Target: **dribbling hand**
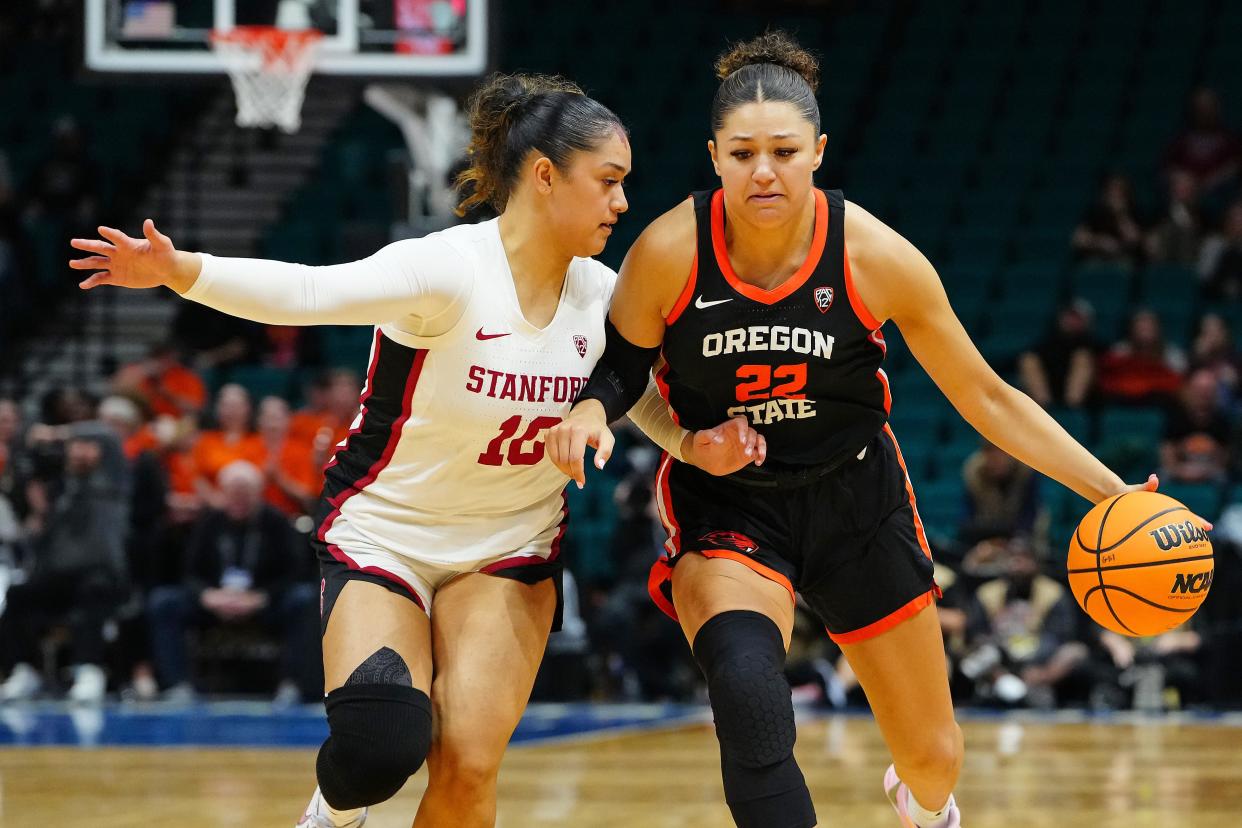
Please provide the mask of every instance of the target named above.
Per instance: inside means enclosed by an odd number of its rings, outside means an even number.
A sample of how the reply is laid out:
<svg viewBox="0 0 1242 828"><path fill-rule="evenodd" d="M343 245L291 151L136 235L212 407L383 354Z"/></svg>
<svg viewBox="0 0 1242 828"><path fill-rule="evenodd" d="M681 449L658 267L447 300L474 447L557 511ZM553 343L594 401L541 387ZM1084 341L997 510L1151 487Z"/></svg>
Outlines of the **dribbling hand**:
<svg viewBox="0 0 1242 828"><path fill-rule="evenodd" d="M701 430L687 436L683 442L682 451L684 461L716 476L726 475L739 470L753 462L756 466L762 465L766 457L766 439L750 427L746 416L737 416L711 429Z"/></svg>
<svg viewBox="0 0 1242 828"><path fill-rule="evenodd" d="M595 466L601 470L611 455L616 440L608 427L602 405L597 400L586 400L573 408L565 420L548 430L545 437L546 453L553 464L576 483L581 490L585 484L584 458L587 445L595 448Z"/></svg>
<svg viewBox="0 0 1242 828"><path fill-rule="evenodd" d="M170 238L159 232L150 218L143 223L143 238L133 238L114 228L99 226L98 231L102 239L72 239L70 243L72 248L94 254L86 257L69 261L69 267L75 270L97 271L78 284L84 291L104 284L130 288L150 288L166 285L181 292L191 287L201 268L201 258L196 254L177 251Z"/></svg>
<svg viewBox="0 0 1242 828"><path fill-rule="evenodd" d="M1116 494L1127 492L1137 492L1141 491L1154 492L1158 491L1159 479L1157 475L1152 473L1145 482L1140 484L1129 485ZM1211 531L1213 528L1213 524L1200 516L1196 515L1199 525L1206 531Z"/></svg>

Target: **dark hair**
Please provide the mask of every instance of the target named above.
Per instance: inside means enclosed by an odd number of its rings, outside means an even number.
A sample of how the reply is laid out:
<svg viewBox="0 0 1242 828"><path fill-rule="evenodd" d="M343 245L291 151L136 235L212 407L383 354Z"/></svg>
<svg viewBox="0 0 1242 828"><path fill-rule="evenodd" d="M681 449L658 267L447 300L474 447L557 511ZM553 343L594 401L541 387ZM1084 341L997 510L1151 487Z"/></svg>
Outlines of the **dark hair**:
<svg viewBox="0 0 1242 828"><path fill-rule="evenodd" d="M806 119L813 124L816 136L820 131L820 113L815 95L819 80L818 60L784 32L777 30L734 45L717 59L715 66L716 74L721 81L710 108L712 133L719 131L727 114L747 103L767 101L786 101L794 105Z"/></svg>
<svg viewBox="0 0 1242 828"><path fill-rule="evenodd" d="M617 132L628 134L619 118L608 108L586 95L576 84L556 76L495 73L472 94L468 106L471 139L467 152L470 166L457 176L456 183L464 198L456 209L459 216L478 204L487 203L499 212L503 210L511 194L523 161L531 150L537 150L564 170L575 152L595 148L607 136Z"/></svg>

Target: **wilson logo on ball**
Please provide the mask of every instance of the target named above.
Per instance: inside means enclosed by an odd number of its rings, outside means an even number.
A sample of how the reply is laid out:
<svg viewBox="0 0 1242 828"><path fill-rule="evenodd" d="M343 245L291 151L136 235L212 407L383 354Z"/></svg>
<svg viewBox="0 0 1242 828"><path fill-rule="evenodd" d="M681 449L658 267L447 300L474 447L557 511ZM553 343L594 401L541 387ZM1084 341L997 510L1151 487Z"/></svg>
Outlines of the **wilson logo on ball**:
<svg viewBox="0 0 1242 828"><path fill-rule="evenodd" d="M1195 526L1193 522L1188 521L1184 523L1170 524L1147 532L1155 541L1161 551L1168 551L1181 546L1185 543L1203 542L1207 540L1207 534L1202 528Z"/></svg>
<svg viewBox="0 0 1242 828"><path fill-rule="evenodd" d="M1213 580L1213 571L1186 574L1178 573L1170 593L1195 594L1206 592L1210 587Z"/></svg>

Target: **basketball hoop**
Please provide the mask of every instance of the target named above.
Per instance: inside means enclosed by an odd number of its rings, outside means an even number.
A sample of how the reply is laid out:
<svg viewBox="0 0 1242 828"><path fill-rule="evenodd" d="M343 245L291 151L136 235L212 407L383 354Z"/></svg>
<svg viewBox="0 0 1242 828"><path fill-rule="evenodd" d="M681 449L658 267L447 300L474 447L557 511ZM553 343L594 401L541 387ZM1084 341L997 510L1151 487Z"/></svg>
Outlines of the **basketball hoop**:
<svg viewBox="0 0 1242 828"><path fill-rule="evenodd" d="M300 125L300 114L306 86L315 58L316 48L324 35L314 29L288 30L270 26L238 26L226 31L213 31L211 37L212 46L224 64L232 81L238 104L237 125L245 127L262 127L277 126L287 133L295 133Z"/></svg>

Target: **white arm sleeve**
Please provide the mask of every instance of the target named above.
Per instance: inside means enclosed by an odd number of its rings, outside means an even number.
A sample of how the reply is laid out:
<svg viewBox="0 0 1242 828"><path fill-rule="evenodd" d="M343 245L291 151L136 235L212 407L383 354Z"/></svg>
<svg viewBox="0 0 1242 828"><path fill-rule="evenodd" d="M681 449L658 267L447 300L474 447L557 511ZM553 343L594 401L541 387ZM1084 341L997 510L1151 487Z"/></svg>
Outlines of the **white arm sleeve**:
<svg viewBox="0 0 1242 828"><path fill-rule="evenodd" d="M683 461L682 446L684 438L690 433L675 422L664 399L657 389L654 378L649 378L649 382L645 393L629 411L628 416L650 439L679 461Z"/></svg>
<svg viewBox="0 0 1242 828"><path fill-rule="evenodd" d="M183 297L238 317L269 324L296 325L326 324L347 325L376 325L411 315L426 320L456 308L459 315L472 288L473 272L468 262L455 248L440 239L430 237L394 242L365 259L346 264L317 267L268 260L218 257L202 254L202 269L197 280Z"/></svg>

